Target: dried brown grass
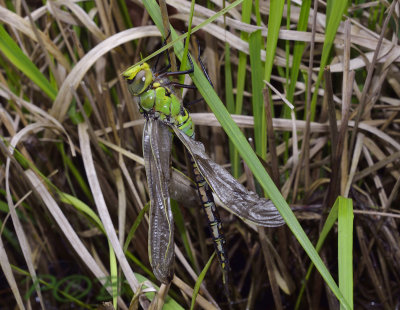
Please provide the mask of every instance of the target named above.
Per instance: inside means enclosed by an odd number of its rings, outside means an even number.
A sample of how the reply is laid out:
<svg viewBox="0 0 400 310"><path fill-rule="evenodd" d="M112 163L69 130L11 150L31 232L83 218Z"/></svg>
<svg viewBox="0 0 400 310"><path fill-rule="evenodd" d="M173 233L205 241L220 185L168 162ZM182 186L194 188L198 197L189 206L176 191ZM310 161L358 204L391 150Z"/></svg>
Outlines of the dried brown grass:
<svg viewBox="0 0 400 310"><path fill-rule="evenodd" d="M0 260L3 272L1 308L39 308L38 300L23 298L33 283L20 284L30 276L52 275L59 281L70 275L83 274L96 284L78 307L96 307L100 284L110 272L109 248L113 248L117 258L119 271L128 282L124 285L136 292L141 291L135 272L144 273L140 263L149 268L147 248L147 221L141 222L128 248L130 255L124 254L124 241L136 218L148 201L141 148L141 118L120 75L126 68L152 52L160 43L158 30L153 26L139 1L127 2L128 10L134 28L126 29L118 2L97 2L92 11L73 1L49 1L43 7L36 3L10 10L0 5L0 20L16 42L59 91L54 102L1 54L0 83L0 113L1 157L0 180L2 209L1 216ZM316 241L325 216L338 194L353 198L355 207L354 290L356 308L394 309L399 306L400 248L399 227L400 146L399 129L400 85L398 29L399 4L389 6L387 2L372 2L350 7L347 22L342 22L335 40L332 63L325 73L325 87L311 88L324 39L325 9L321 7L314 20L310 13L308 32L282 29L279 35L280 42L297 40L313 46L304 56L301 69L309 71L309 88L304 81L297 82L294 103L297 121L269 116L269 151L266 162L273 164L272 175L311 239ZM238 297L239 307L262 308L275 299L275 307L280 309L293 307L309 263L307 256L286 228L266 233L274 242L260 241L248 226L224 212L223 217ZM189 306L195 278L213 251L211 243L204 233L206 222L197 208L183 208L185 233L195 257L193 262L189 262L180 238L176 236L176 272L171 295L185 308ZM206 47L208 68L213 68L218 92L223 98L221 60L224 42L229 42L232 50L232 62L237 65L237 51L248 53L248 44L237 35L239 31L253 31L260 28L240 22L240 10L234 9L226 20L230 32L225 32L222 18L215 23L206 26L199 35ZM202 104L197 104L192 115L198 129L198 137L221 164L228 163L227 139L221 130L214 130L210 139L210 127L216 128L220 125ZM202 308L212 309L223 299L219 266L215 260L210 270L197 301ZM336 305L333 297L324 291L322 278L316 273L309 282L302 308L313 309ZM174 177L176 192L171 195L192 205L198 204L189 181L177 173ZM174 12L170 16L172 23L184 31L183 21L187 21L190 3L182 0L172 0L167 2ZM331 272L336 273L336 237L333 233L324 248L322 255ZM36 290L42 307L68 308L74 302L62 302L49 292ZM129 303L147 308L150 300L126 292L118 298L119 308L127 309ZM64 197L68 193L83 202L100 217L105 233L94 222L93 218ZM307 97L316 90L319 95L317 118L312 123L307 115ZM253 121L251 116L235 115L234 120L251 137ZM215 13L197 4L194 26ZM274 61L277 67L286 67L285 51L279 43ZM283 90L285 79L274 69L271 84ZM382 20L368 29L375 9L382 13ZM299 17L299 8L292 5L290 21L295 26ZM279 115L284 102L274 93L275 115ZM262 2L260 6L263 16L269 16L269 3ZM287 142L283 140L283 132L296 132ZM244 98L245 112L249 112L250 100ZM264 262L261 250L272 258ZM70 110L72 101L77 110ZM177 158L183 158L177 148Z"/></svg>

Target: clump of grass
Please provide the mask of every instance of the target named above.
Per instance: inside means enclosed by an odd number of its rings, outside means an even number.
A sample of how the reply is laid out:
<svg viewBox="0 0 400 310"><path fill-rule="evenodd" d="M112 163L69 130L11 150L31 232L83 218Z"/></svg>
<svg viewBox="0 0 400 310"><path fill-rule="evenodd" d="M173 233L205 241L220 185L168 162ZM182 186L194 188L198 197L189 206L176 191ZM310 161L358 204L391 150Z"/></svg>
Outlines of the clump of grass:
<svg viewBox="0 0 400 310"><path fill-rule="evenodd" d="M246 224L224 210L222 215L232 269L234 299L236 308L256 308L267 303L277 308L361 308L373 302L385 309L394 309L398 296L398 233L396 204L399 200L400 172L398 55L399 47L396 2L349 3L345 1L328 1L326 7L315 1L261 3L241 0L222 6L173 0L162 15L157 2L49 2L45 5L10 1L0 8L0 60L1 210L0 264L3 272L1 308L17 307L98 308L148 308L152 301L171 309L188 308L197 304L204 308L226 307L218 261L211 259L213 248L191 181L178 171L188 174L182 150L178 145L173 151L174 216L176 223L175 276L170 287L162 286L159 291L149 263L147 246L148 222L148 197L141 144L143 120L120 74L140 61L153 61L154 56L171 47L178 60L186 59L183 40L190 20L192 45L189 51L195 56L198 44L214 85L213 89L197 65L191 78L199 91L184 94L184 101L196 100L198 92L206 101L189 107L197 129L195 138L205 143L207 151L219 164L229 164L234 175L248 187L272 199L287 223L283 228L263 230ZM161 37L170 23L171 41L161 48Z"/></svg>

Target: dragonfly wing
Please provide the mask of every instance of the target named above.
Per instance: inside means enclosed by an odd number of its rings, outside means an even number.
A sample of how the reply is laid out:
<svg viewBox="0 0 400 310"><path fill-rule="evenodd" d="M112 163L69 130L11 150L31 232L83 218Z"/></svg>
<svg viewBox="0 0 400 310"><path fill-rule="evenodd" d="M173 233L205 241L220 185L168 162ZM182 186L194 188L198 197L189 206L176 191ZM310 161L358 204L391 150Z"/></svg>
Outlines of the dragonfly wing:
<svg viewBox="0 0 400 310"><path fill-rule="evenodd" d="M151 205L150 206L149 249L150 262L155 276L163 283L169 283L173 275L174 251L174 242L173 238L174 232L174 226L169 194L170 170L171 134L167 126L156 120L150 119L146 121L143 132L143 152Z"/></svg>
<svg viewBox="0 0 400 310"><path fill-rule="evenodd" d="M176 134L191 154L196 162L200 172L206 180L215 194L218 196L222 203L238 216L249 220L258 225L268 227L282 226L285 222L271 200L261 198L253 192L249 191L241 184L225 169L211 160L205 152L204 144L189 137L177 128L173 128Z"/></svg>

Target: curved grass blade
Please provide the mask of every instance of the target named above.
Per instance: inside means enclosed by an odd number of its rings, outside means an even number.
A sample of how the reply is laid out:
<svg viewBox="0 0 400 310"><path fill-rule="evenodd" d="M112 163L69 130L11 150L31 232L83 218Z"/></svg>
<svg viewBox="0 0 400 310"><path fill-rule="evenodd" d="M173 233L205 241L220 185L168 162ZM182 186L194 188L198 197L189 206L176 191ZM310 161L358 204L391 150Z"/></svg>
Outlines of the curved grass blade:
<svg viewBox="0 0 400 310"><path fill-rule="evenodd" d="M199 292L201 284L203 281L205 277L207 272L209 269L214 258L216 253L214 252L211 256L207 263L201 272L196 282L194 287L193 292L192 298L191 305L190 309L194 309L195 304L197 296Z"/></svg>
<svg viewBox="0 0 400 310"><path fill-rule="evenodd" d="M149 246L149 252L150 262L155 276L163 283L169 283L172 278L173 272L174 248L173 231L174 233L173 215L171 209L169 194L170 168L171 134L167 126L156 120L150 119L146 120L143 132L143 153L150 198L151 203L150 207Z"/></svg>
<svg viewBox="0 0 400 310"><path fill-rule="evenodd" d="M36 66L22 51L6 31L2 25L0 25L0 49L9 60L12 63L20 70L41 89L48 95L50 99L55 100L57 95L57 91L50 83L47 79L40 71Z"/></svg>

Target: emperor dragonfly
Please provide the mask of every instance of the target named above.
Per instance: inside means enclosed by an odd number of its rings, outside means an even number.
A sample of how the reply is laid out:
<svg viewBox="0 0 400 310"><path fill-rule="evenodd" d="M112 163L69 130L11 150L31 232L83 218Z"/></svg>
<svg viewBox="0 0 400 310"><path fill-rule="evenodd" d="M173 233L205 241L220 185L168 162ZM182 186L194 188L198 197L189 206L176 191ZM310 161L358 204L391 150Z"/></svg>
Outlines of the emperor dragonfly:
<svg viewBox="0 0 400 310"><path fill-rule="evenodd" d="M139 112L146 118L143 134L143 152L151 204L149 238L149 251L150 261L154 274L161 283L169 283L173 275L173 219L169 197L171 134L170 127L189 152L199 196L208 219L209 228L212 235L216 251L222 268L224 285L228 282L229 263L227 257L225 247L225 240L221 231L221 222L214 201L212 191L216 194L224 205L228 207L233 213L258 225L266 227L276 227L284 224L284 220L270 200L258 197L255 193L249 191L233 177L222 167L211 160L205 152L204 145L200 142L194 140L194 126L191 118L187 110L175 94L173 86L195 88L191 86L171 82L167 77L171 75L188 74L193 73L193 65L189 56L192 68L186 71L172 72L153 72L147 63L135 66L125 71L123 75L127 81L130 93L138 99Z"/></svg>

